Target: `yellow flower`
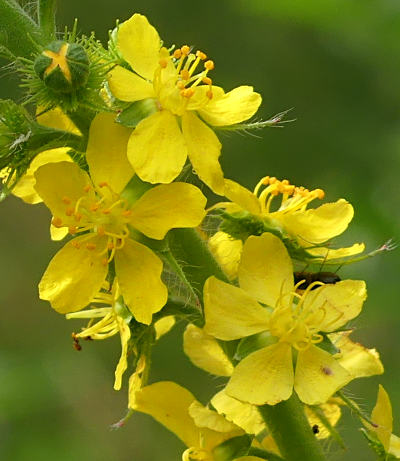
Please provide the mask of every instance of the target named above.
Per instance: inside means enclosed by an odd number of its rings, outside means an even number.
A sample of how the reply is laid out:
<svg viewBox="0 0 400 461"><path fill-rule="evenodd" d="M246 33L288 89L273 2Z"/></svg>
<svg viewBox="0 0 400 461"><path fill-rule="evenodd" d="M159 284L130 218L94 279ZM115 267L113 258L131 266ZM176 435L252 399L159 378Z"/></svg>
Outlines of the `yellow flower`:
<svg viewBox="0 0 400 461"><path fill-rule="evenodd" d="M260 180L253 192L246 189L236 182L229 180L225 180L225 196L233 202L221 202L212 208L223 208L234 217L239 219L255 218L254 224L260 223L264 231L271 230L279 233L307 251L317 261L322 261L338 259L360 253L364 250L364 244L357 243L347 248L334 249L324 246L328 241L344 232L353 218L354 212L352 205L342 198L333 203L327 203L312 209L307 208L312 201L324 198L324 192L320 189L310 190L292 185L286 180L281 181L267 176ZM234 277L234 268L240 258L241 247L236 240L224 232L218 232L211 238L210 247L217 259L230 277ZM280 196L280 204L274 207L274 203Z"/></svg>
<svg viewBox="0 0 400 461"><path fill-rule="evenodd" d="M69 241L52 259L39 285L40 298L51 302L53 308L62 313L77 311L85 307L100 289L108 271L108 264L113 260L120 290L125 302L138 322L151 324L152 315L163 307L167 298L167 289L161 280L162 262L150 249L135 240L131 235L131 227L151 238L161 240L172 227L196 227L203 219L206 200L200 190L190 184L179 183L157 186L149 190L130 206L120 194L133 175L133 171L126 157L126 145L131 131L113 122L113 115L104 113L96 116L90 128L87 157L91 178L74 163L68 162L49 163L39 168L35 174L36 182L35 188L53 215L52 224L60 228L68 228L70 235L82 234Z"/></svg>
<svg viewBox="0 0 400 461"><path fill-rule="evenodd" d="M294 389L304 403L312 405L324 403L334 393L354 378L330 353L317 346L324 338L321 332L332 333L359 314L367 294L364 281L345 280L333 285L325 285L320 282L314 282L301 295L297 293L293 280L293 265L285 247L280 239L267 232L259 237L253 236L245 242L239 269L239 288L210 277L204 286L205 332L220 340L229 341L268 331L271 340L267 346L249 354L236 366L225 392L232 397L257 405L273 405L289 398ZM293 353L295 353L295 371L293 367Z"/></svg>
<svg viewBox="0 0 400 461"><path fill-rule="evenodd" d="M213 452L220 444L234 437L245 434L243 430L237 425L229 421L221 415L201 405L188 390L172 382L158 382L147 386L136 392L136 397L133 409L150 415L178 436L188 448L182 455L182 461L215 461ZM261 461L259 457L246 456L238 458L238 461Z"/></svg>
<svg viewBox="0 0 400 461"><path fill-rule="evenodd" d="M208 74L214 67L214 63L201 51L194 53L185 45L171 53L164 47L160 47L160 38L155 28L150 25L146 17L135 13L131 18L120 25L118 31L118 49L133 71L117 65L110 73L108 81L111 92L120 100L133 102L149 98L155 98L157 110L139 123L133 132L128 144L128 157L137 174L142 180L153 183L168 183L174 180L181 171L188 156L199 178L204 182L216 193L223 194L224 187L222 171L218 161L222 145L209 125L216 126L232 125L248 119L256 112L261 102L261 96L248 86L240 86L226 94L222 88L214 86ZM198 67L203 62L205 67L198 72Z"/></svg>
<svg viewBox="0 0 400 461"><path fill-rule="evenodd" d="M371 415L371 419L375 426L367 425L369 430L375 434L382 445L386 453L393 455L396 459L400 459L400 438L392 433L393 425L393 419L391 402L388 394L381 384L379 386L377 401Z"/></svg>

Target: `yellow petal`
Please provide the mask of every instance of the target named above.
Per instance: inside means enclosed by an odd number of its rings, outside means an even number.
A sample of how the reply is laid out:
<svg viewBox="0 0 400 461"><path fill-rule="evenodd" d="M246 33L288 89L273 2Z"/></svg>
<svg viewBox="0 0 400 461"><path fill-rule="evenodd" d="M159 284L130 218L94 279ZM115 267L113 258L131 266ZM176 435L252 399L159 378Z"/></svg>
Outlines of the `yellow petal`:
<svg viewBox="0 0 400 461"><path fill-rule="evenodd" d="M237 365L225 391L231 397L256 405L274 405L290 397L293 389L293 370L291 346L286 343L280 342L259 350L249 355Z"/></svg>
<svg viewBox="0 0 400 461"><path fill-rule="evenodd" d="M344 232L353 218L354 212L352 205L342 198L336 202L324 204L317 208L303 211L298 211L281 215L279 219L287 232L298 239L301 245L308 247L325 242Z"/></svg>
<svg viewBox="0 0 400 461"><path fill-rule="evenodd" d="M242 402L227 395L225 391L221 391L211 399L211 404L219 413L224 415L227 420L232 422L243 429L247 434L257 434L265 429L265 424L256 406L243 402Z"/></svg>
<svg viewBox="0 0 400 461"><path fill-rule="evenodd" d="M389 396L385 390L382 385L379 385L377 400L376 404L373 410L371 415L371 419L374 423L378 425L379 427L373 429L376 433L380 441L384 447L386 452L390 451L389 450L393 423L392 408Z"/></svg>
<svg viewBox="0 0 400 461"><path fill-rule="evenodd" d="M178 436L188 447L195 446L199 446L200 440L200 433L189 413L189 407L195 400L194 396L186 389L173 382L158 382L151 385L147 386L136 392L136 396L133 409L150 415L160 423Z"/></svg>
<svg viewBox="0 0 400 461"><path fill-rule="evenodd" d="M68 154L69 148L56 148L39 153L32 161L26 173L21 178L13 189L12 191L13 195L17 196L27 203L32 204L40 203L42 200L34 188L36 181L34 175L39 167L48 163L54 163L62 161L67 161L72 162L71 158Z"/></svg>
<svg viewBox="0 0 400 461"><path fill-rule="evenodd" d="M161 276L163 265L160 259L149 249L145 246L128 238L122 249L117 251L115 257L115 269L122 295L126 304L129 308L137 321L146 324L151 323L153 313L157 312L162 309L167 300L167 288L161 280Z"/></svg>
<svg viewBox="0 0 400 461"><path fill-rule="evenodd" d="M59 107L43 112L44 108L40 106L37 110L38 115L36 119L38 123L47 127L70 132L71 134L81 135L81 133L74 123L71 120Z"/></svg>
<svg viewBox="0 0 400 461"><path fill-rule="evenodd" d="M144 193L141 198L135 202L131 208L131 225L147 236L154 239L163 239L168 231L173 228L187 228L199 226L205 215L206 198L198 188L190 184L178 182L170 184L156 186Z"/></svg>
<svg viewBox="0 0 400 461"><path fill-rule="evenodd" d="M222 146L213 130L200 120L194 112L186 111L182 117L182 130L188 150L188 155L194 169L199 178L215 193L220 195L224 195L224 176L220 165L218 159L220 155Z"/></svg>
<svg viewBox="0 0 400 461"><path fill-rule="evenodd" d="M182 133L179 127L176 117L168 111L165 110L155 113L140 122L131 135L128 145L128 158L138 176L143 180L152 183L169 183L173 181L181 171L185 163L187 156L187 150Z"/></svg>
<svg viewBox="0 0 400 461"><path fill-rule="evenodd" d="M293 266L285 246L279 238L270 233L265 233L260 236L250 236L246 241L243 248L242 257L239 267L239 283L242 289L259 301L272 307L276 306L278 300L283 293L284 295L293 291Z"/></svg>
<svg viewBox="0 0 400 461"><path fill-rule="evenodd" d="M322 310L324 316L319 328L320 331L328 332L333 331L347 323L350 320L358 316L361 311L363 304L367 297L366 289L366 285L364 281L352 280L345 280L332 285L332 284L319 287L311 292L309 292L304 301L304 309L312 311Z"/></svg>
<svg viewBox="0 0 400 461"><path fill-rule="evenodd" d="M316 405L324 403L337 391L353 379L352 375L345 370L329 353L313 345L311 345L307 350L298 352L295 375L294 388L301 401L310 405Z"/></svg>
<svg viewBox="0 0 400 461"><path fill-rule="evenodd" d="M36 181L35 188L39 195L51 211L54 217L58 217L66 224L74 219L65 215L66 206L62 199L66 197L72 202L76 202L84 193L84 188L91 184L89 177L76 163L62 161L62 162L45 164L36 170L35 177Z"/></svg>
<svg viewBox="0 0 400 461"><path fill-rule="evenodd" d="M257 93L253 91L253 87L249 86L241 86L223 95L213 97L207 105L199 110L201 117L208 123L215 126L225 126L239 123L248 119L256 113L261 103L261 96Z"/></svg>
<svg viewBox="0 0 400 461"><path fill-rule="evenodd" d="M120 66L116 66L108 73L108 84L111 92L118 100L132 102L148 98L154 98L155 96L153 85L139 76L128 70Z"/></svg>
<svg viewBox="0 0 400 461"><path fill-rule="evenodd" d="M105 279L108 270L107 265L102 264L103 257L95 250L90 250L86 248L87 236L82 236L74 239L67 243L53 258L50 262L39 284L39 293L41 299L49 301L54 309L63 314L80 310L89 304L93 298L100 289ZM90 241L96 243L100 242L97 236Z"/></svg>
<svg viewBox="0 0 400 461"><path fill-rule="evenodd" d="M206 334L203 330L193 325L189 324L184 332L183 341L183 345L184 351L194 365L212 374L219 376L230 376L232 373L234 368L232 364L216 339L211 336Z"/></svg>
<svg viewBox="0 0 400 461"><path fill-rule="evenodd" d="M68 234L68 227L62 227L58 228L51 224L50 227L50 235L52 240L57 241L64 239Z"/></svg>
<svg viewBox="0 0 400 461"><path fill-rule="evenodd" d="M149 80L153 80L153 76L156 69L159 65L160 38L156 30L148 21L146 17L140 14L134 14L130 19L124 22L119 26L118 35L118 47L122 55L136 73Z"/></svg>
<svg viewBox="0 0 400 461"><path fill-rule="evenodd" d="M118 327L120 331L121 347L121 355L115 371L115 375L114 390L121 390L122 381L122 377L128 366L127 358L128 352L128 344L131 336L131 332L129 327L125 321L121 317L117 316Z"/></svg>
<svg viewBox="0 0 400 461"><path fill-rule="evenodd" d="M172 329L176 322L175 317L171 315L162 318L159 320L155 322L154 326L156 334L156 340L160 339L160 338L166 334Z"/></svg>
<svg viewBox="0 0 400 461"><path fill-rule="evenodd" d="M261 211L260 203L255 195L245 188L239 184L229 179L225 179L225 186L224 195L230 200L234 203L238 205L243 209L253 214L259 214Z"/></svg>
<svg viewBox="0 0 400 461"><path fill-rule="evenodd" d="M133 409L136 403L136 395L138 391L142 388L143 380L143 375L146 369L147 364L146 361L146 357L142 355L139 359L134 373L133 372L129 379L128 402L128 408Z"/></svg>
<svg viewBox="0 0 400 461"><path fill-rule="evenodd" d="M228 234L218 230L208 241L208 245L215 258L227 276L232 280L237 277L239 264L243 245L241 240L235 239Z"/></svg>
<svg viewBox="0 0 400 461"><path fill-rule="evenodd" d="M242 433L239 427L234 424L226 419L221 415L216 412L205 407L199 402L195 400L192 403L189 408L189 414L193 419L197 427L202 428L207 428L219 432L229 432L236 431L238 435Z"/></svg>
<svg viewBox="0 0 400 461"><path fill-rule="evenodd" d="M333 249L325 247L319 247L306 249L309 253L315 256L320 256L322 261L332 260L336 259L340 259L355 255L361 253L365 250L365 243L356 243L351 246L343 248Z"/></svg>
<svg viewBox="0 0 400 461"><path fill-rule="evenodd" d="M378 375L383 373L384 369L379 357L379 353L374 349L369 349L358 343L351 341L349 337L349 333L340 333L329 335L329 336L333 341L335 346L340 350L337 359L341 366L343 367L356 378Z"/></svg>
<svg viewBox="0 0 400 461"><path fill-rule="evenodd" d="M204 306L206 323L204 328L205 332L219 339L228 341L240 338L264 331L268 328L270 316L266 309L262 307L252 298L241 289L221 281L214 277L209 277L204 286Z"/></svg>
<svg viewBox="0 0 400 461"><path fill-rule="evenodd" d="M396 457L398 459L400 459L400 438L392 434L390 440L390 447L388 453Z"/></svg>
<svg viewBox="0 0 400 461"><path fill-rule="evenodd" d="M107 182L113 191L117 193L121 192L134 174L134 172L127 158L127 145L131 132L131 130L115 122L115 116L111 113L100 113L93 119L90 129L86 157L93 182L97 185L103 182Z"/></svg>

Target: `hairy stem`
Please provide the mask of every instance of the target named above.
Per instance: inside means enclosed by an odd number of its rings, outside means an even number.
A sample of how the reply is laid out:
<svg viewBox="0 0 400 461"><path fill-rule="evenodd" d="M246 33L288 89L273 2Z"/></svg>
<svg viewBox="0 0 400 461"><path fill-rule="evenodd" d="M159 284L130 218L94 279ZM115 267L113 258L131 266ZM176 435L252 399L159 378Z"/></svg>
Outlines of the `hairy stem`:
<svg viewBox="0 0 400 461"><path fill-rule="evenodd" d="M57 4L57 0L38 0L38 19L39 25L43 33L48 39L49 42L56 39L56 32L55 17Z"/></svg>
<svg viewBox="0 0 400 461"><path fill-rule="evenodd" d="M46 37L37 24L33 20L22 8L15 0L0 0L0 44L10 51L13 55L28 58L38 51L38 47L46 45Z"/></svg>
<svg viewBox="0 0 400 461"><path fill-rule="evenodd" d="M311 428L305 415L303 405L294 392L291 398L274 406L264 405L259 408L260 413L267 425L285 461L325 461L326 459L322 449Z"/></svg>

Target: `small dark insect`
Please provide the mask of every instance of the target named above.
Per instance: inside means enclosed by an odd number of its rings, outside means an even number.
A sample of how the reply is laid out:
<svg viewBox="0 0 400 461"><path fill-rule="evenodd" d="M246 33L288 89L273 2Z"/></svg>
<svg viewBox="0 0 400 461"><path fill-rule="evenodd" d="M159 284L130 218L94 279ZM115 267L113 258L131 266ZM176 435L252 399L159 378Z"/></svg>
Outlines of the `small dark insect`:
<svg viewBox="0 0 400 461"><path fill-rule="evenodd" d="M303 290L307 288L311 284L314 282L321 282L325 284L335 284L341 280L339 276L335 273L329 272L318 272L314 273L310 272L294 272L294 283L296 284L303 280L303 283L296 288ZM318 288L316 286L311 289Z"/></svg>
<svg viewBox="0 0 400 461"><path fill-rule="evenodd" d="M72 333L73 345L74 349L77 351L81 351L82 348L80 344L79 345L79 340L75 333Z"/></svg>
<svg viewBox="0 0 400 461"><path fill-rule="evenodd" d="M312 426L312 430L313 434L318 434L320 432L319 427L317 424L315 424Z"/></svg>

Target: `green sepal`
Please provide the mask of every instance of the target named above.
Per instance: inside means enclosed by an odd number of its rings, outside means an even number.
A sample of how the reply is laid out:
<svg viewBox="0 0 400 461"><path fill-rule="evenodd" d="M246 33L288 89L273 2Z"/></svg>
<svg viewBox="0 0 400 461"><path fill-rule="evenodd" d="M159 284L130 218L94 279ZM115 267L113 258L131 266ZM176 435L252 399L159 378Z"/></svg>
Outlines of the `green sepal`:
<svg viewBox="0 0 400 461"><path fill-rule="evenodd" d="M234 359L239 361L242 360L251 353L268 346L277 342L277 339L270 334L269 330L264 332L260 333L244 338L240 341L235 354Z"/></svg>
<svg viewBox="0 0 400 461"><path fill-rule="evenodd" d="M213 459L216 461L230 461L236 458L247 455L251 445L253 439L254 438L246 434L246 435L235 437L227 440L214 448L213 453Z"/></svg>
<svg viewBox="0 0 400 461"><path fill-rule="evenodd" d="M367 440L369 446L378 456L378 460L381 461L390 461L398 459L394 456L386 452L384 447L383 445L377 437L376 434L363 428L359 429Z"/></svg>
<svg viewBox="0 0 400 461"><path fill-rule="evenodd" d="M334 355L340 352L340 351L332 342L328 337L326 334L321 332L320 334L323 336L323 341L322 341L318 343L318 347L331 354L332 355Z"/></svg>
<svg viewBox="0 0 400 461"><path fill-rule="evenodd" d="M148 99L137 101L131 104L119 114L116 120L119 123L127 127L131 128L135 128L141 121L157 111L156 99L149 98Z"/></svg>

